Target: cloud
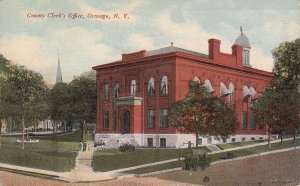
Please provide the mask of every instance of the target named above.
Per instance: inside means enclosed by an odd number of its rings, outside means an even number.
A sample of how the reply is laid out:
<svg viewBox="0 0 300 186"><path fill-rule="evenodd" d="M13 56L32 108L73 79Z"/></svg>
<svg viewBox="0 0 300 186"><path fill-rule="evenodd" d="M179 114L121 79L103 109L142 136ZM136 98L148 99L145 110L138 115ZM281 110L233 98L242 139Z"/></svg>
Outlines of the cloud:
<svg viewBox="0 0 300 186"><path fill-rule="evenodd" d="M0 50L4 53L2 54L10 58L14 59L14 61L22 65L24 65L36 70L41 70L42 68L49 67L49 65L48 61L49 61L43 53L42 51L43 47L44 47L43 42L39 37L33 36L29 36L24 34L22 35L13 36L8 34L7 33L5 38L4 36L1 40Z"/></svg>
<svg viewBox="0 0 300 186"><path fill-rule="evenodd" d="M173 21L171 15L174 8L169 8L163 11L165 12L157 18L156 21L156 25L159 30L169 39L174 42L176 46L196 51L203 53L208 53L208 40L211 38L222 39L222 43L221 47L222 51L227 52L231 50L231 46L227 40L216 34L204 30L200 24L192 19L184 19L184 22L177 23ZM183 13L185 15L187 15L188 8L184 6Z"/></svg>
<svg viewBox="0 0 300 186"><path fill-rule="evenodd" d="M77 1L73 2L75 3L81 12L82 13L86 15L89 14L105 14L111 16L112 18L115 13L120 14L118 15L128 14L129 18L128 20L120 19L111 19L103 21L104 23L107 22L113 22L126 23L130 23L130 24L138 22L139 18L139 17L133 14L133 13L136 9L142 5L142 1L132 1L131 3L125 4L114 4L112 1L110 7L114 7L114 9L112 10L106 10L98 8L93 7L90 5L82 1Z"/></svg>
<svg viewBox="0 0 300 186"><path fill-rule="evenodd" d="M129 44L130 42L130 47L132 51L145 50L143 49L147 50L150 50L154 48L153 41L152 39L145 36L141 34L137 33L129 35L128 42Z"/></svg>
<svg viewBox="0 0 300 186"><path fill-rule="evenodd" d="M0 50L6 58L10 59L18 64L23 65L30 69L40 72L48 83L54 83L56 74L57 56L58 51L60 52L60 56L63 76L63 80L67 82L72 80L73 76L81 74L83 72L91 70L92 66L107 62L109 61L112 50L108 45L102 43L103 34L99 31L90 31L81 27L71 27L69 28L64 28L49 32L42 36L32 36L24 34L16 35L6 34L1 40Z"/></svg>
<svg viewBox="0 0 300 186"><path fill-rule="evenodd" d="M256 46L253 46L250 53L250 64L251 64L253 68L255 68L271 72L273 68L274 62L272 57L270 56L264 55L260 48Z"/></svg>

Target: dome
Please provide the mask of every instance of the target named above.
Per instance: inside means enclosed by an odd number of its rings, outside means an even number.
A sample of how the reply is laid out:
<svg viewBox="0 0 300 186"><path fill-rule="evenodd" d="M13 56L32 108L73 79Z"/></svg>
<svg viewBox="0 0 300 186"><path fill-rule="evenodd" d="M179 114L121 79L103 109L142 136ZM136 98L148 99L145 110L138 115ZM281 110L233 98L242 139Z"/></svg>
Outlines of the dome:
<svg viewBox="0 0 300 186"><path fill-rule="evenodd" d="M243 34L242 27L241 29L241 33L237 39L236 38L235 44L243 47L244 48L249 48L249 49L251 48L248 37L247 36Z"/></svg>

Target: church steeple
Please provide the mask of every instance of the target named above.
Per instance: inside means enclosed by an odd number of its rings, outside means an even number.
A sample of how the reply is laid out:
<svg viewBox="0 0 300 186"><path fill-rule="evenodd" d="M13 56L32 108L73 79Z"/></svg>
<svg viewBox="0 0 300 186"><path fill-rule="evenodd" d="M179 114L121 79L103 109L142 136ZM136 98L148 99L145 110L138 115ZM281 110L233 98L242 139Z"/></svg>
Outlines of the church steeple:
<svg viewBox="0 0 300 186"><path fill-rule="evenodd" d="M58 63L57 68L56 81L56 85L58 83L62 83L63 81L62 80L62 76L60 64L59 51L58 53Z"/></svg>

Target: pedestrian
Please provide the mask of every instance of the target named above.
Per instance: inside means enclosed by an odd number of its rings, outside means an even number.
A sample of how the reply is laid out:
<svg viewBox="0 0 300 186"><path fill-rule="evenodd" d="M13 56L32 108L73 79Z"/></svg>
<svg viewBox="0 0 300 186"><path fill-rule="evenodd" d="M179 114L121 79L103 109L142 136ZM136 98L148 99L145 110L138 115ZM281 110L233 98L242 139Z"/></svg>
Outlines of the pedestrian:
<svg viewBox="0 0 300 186"><path fill-rule="evenodd" d="M84 141L83 146L83 151L86 151L87 144L86 141Z"/></svg>
<svg viewBox="0 0 300 186"><path fill-rule="evenodd" d="M84 150L83 149L83 142L81 140L80 145L80 151Z"/></svg>

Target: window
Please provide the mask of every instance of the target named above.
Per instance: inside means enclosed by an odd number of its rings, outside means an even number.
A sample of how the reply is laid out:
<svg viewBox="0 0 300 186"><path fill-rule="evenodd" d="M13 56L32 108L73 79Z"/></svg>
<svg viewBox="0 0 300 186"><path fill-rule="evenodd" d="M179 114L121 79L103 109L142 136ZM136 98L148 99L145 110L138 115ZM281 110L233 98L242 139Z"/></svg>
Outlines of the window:
<svg viewBox="0 0 300 186"><path fill-rule="evenodd" d="M116 128L116 124L117 120L116 111L114 111L113 114L113 123L112 127L115 128Z"/></svg>
<svg viewBox="0 0 300 186"><path fill-rule="evenodd" d="M246 140L245 137L242 137L242 142L244 142Z"/></svg>
<svg viewBox="0 0 300 186"><path fill-rule="evenodd" d="M198 138L198 145L202 145L202 138Z"/></svg>
<svg viewBox="0 0 300 186"><path fill-rule="evenodd" d="M242 126L244 129L247 128L247 112L243 112L242 115Z"/></svg>
<svg viewBox="0 0 300 186"><path fill-rule="evenodd" d="M131 80L130 85L130 93L131 95L135 95L136 91L136 80Z"/></svg>
<svg viewBox="0 0 300 186"><path fill-rule="evenodd" d="M256 127L255 121L255 117L253 112L250 112L250 127L251 129L255 129Z"/></svg>
<svg viewBox="0 0 300 186"><path fill-rule="evenodd" d="M248 98L251 94L250 90L247 85L243 85L243 100L246 101L248 100Z"/></svg>
<svg viewBox="0 0 300 186"><path fill-rule="evenodd" d="M207 140L207 144L211 144L212 142L212 138L210 136Z"/></svg>
<svg viewBox="0 0 300 186"><path fill-rule="evenodd" d="M230 83L229 86L229 90L230 92L229 97L229 101L234 101L235 97L234 96L234 87L233 83Z"/></svg>
<svg viewBox="0 0 300 186"><path fill-rule="evenodd" d="M252 139L254 142L255 138L256 137L251 137L251 141Z"/></svg>
<svg viewBox="0 0 300 186"><path fill-rule="evenodd" d="M200 85L200 81L199 77L195 76L193 79L193 81L199 83Z"/></svg>
<svg viewBox="0 0 300 186"><path fill-rule="evenodd" d="M155 94L155 85L154 87L155 84L154 79L152 76L149 80L148 85L148 96L154 96Z"/></svg>
<svg viewBox="0 0 300 186"><path fill-rule="evenodd" d="M168 93L168 80L167 76L163 76L161 79L160 91L162 95L167 95Z"/></svg>
<svg viewBox="0 0 300 186"><path fill-rule="evenodd" d="M163 128L167 128L168 126L168 109L160 109L160 127Z"/></svg>
<svg viewBox="0 0 300 186"><path fill-rule="evenodd" d="M210 81L211 80L205 80L203 86L205 87L209 94L210 95L212 96L214 91L214 90Z"/></svg>
<svg viewBox="0 0 300 186"><path fill-rule="evenodd" d="M160 147L162 148L166 148L166 138L160 138Z"/></svg>
<svg viewBox="0 0 300 186"><path fill-rule="evenodd" d="M109 88L108 83L105 83L103 86L103 98L104 100L108 100L109 96Z"/></svg>
<svg viewBox="0 0 300 186"><path fill-rule="evenodd" d="M150 128L154 128L155 120L155 110L153 109L149 109L148 112L148 118L147 127Z"/></svg>
<svg viewBox="0 0 300 186"><path fill-rule="evenodd" d="M249 65L250 58L249 60L250 57L249 54L249 51L247 50L243 50L243 64L245 65Z"/></svg>
<svg viewBox="0 0 300 186"><path fill-rule="evenodd" d="M119 91L120 87L118 82L116 82L113 87L113 98L118 98L119 96Z"/></svg>
<svg viewBox="0 0 300 186"><path fill-rule="evenodd" d="M147 143L148 147L153 147L153 138L147 138Z"/></svg>
<svg viewBox="0 0 300 186"><path fill-rule="evenodd" d="M234 142L235 142L235 138L232 138L231 141Z"/></svg>
<svg viewBox="0 0 300 186"><path fill-rule="evenodd" d="M220 82L220 94L223 98L224 97L230 94L229 88L228 90L226 86L223 82Z"/></svg>
<svg viewBox="0 0 300 186"><path fill-rule="evenodd" d="M109 128L109 112L108 111L104 111L103 114L103 128Z"/></svg>

